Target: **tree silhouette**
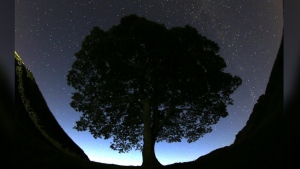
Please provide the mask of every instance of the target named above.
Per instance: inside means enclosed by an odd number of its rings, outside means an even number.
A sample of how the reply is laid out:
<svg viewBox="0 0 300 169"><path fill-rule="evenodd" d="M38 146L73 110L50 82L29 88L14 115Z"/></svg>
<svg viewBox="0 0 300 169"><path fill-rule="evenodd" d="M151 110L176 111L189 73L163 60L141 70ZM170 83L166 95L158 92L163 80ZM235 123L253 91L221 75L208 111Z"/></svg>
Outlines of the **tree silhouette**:
<svg viewBox="0 0 300 169"><path fill-rule="evenodd" d="M242 82L239 77L223 72L226 65L225 60L218 55L219 48L216 43L199 34L196 29L188 25L184 27L175 27L167 30L165 26L134 15L122 17L120 24L112 27L107 32L95 26L82 43L82 49L75 54L76 59L67 75L68 85L75 87L76 92L72 94L72 101L70 105L77 111L82 113L82 115L74 128L80 131L88 130L96 138L113 138L113 142L110 147L121 152L127 152L133 149L142 150L143 160L142 166L161 166L155 155L154 148L155 142L165 141L170 142L180 142L184 137L189 142L194 142L205 134L212 131L211 126L219 121L220 117L226 117L228 113L225 106L233 103L231 95Z"/></svg>

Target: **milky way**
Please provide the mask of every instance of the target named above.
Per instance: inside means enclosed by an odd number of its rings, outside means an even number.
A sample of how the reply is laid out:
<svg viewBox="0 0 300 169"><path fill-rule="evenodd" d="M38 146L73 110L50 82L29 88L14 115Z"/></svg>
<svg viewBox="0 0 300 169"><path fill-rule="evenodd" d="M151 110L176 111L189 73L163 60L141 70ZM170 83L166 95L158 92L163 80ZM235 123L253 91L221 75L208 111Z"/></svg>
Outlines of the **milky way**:
<svg viewBox="0 0 300 169"><path fill-rule="evenodd" d="M79 132L74 129L75 123L81 115L69 106L71 93L75 91L67 85L66 75L75 59L73 54L80 50L82 41L94 26L99 26L102 30L107 30L114 25L118 24L122 17L131 14L135 14L165 25L168 28L190 24L197 29L199 33L218 43L221 49L219 53L225 60L227 64L226 72L240 76L243 80L243 84L233 93L234 105L228 107L229 116L221 120L217 125L213 126L213 132L208 134L193 143L189 144L184 140L180 143L169 144L164 142L156 144L156 152L158 160L163 164L191 161L218 148L230 145L234 140L236 135L245 125L259 96L264 93L275 58L280 44L283 27L283 17L282 0L262 0L258 1L248 0L231 1L227 0L146 0L80 0L16 0L15 17L15 48L25 64L33 74L40 89L50 109L59 123L66 132L84 151L92 161L125 165L141 165L142 161L141 152L135 151L125 154L121 154L108 148L112 140L95 139L87 132Z"/></svg>

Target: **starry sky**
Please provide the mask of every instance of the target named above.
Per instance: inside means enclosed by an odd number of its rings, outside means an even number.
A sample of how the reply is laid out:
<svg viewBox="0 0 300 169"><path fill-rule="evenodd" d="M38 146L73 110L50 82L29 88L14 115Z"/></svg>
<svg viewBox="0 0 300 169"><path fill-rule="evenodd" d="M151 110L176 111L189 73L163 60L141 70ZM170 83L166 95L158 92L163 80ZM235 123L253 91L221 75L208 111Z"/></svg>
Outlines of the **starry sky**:
<svg viewBox="0 0 300 169"><path fill-rule="evenodd" d="M69 104L71 100L71 94L75 90L67 85L66 77L71 66L75 59L74 54L81 49L81 43L95 25L106 31L114 25L118 24L122 17L131 14L136 14L150 20L163 24L168 28L189 24L197 29L199 33L216 42L220 47L220 54L225 60L227 64L226 72L239 76L243 79L243 84L233 93L234 104L227 107L229 114L226 118L221 119L213 128L212 132L205 135L196 142L188 143L184 140L180 143L171 143L161 142L156 144L155 149L158 160L164 165L180 162L192 161L216 149L232 144L236 135L245 125L259 96L264 93L280 44L283 27L283 9L282 0L241 0L237 1L233 0L50 0L15 0L15 49L25 64L33 74L38 85L51 111L64 130L75 143L82 148L86 155L93 161L104 163L124 165L142 165L142 155L140 151L132 151L123 155L109 148L111 140L94 139L89 132L79 132L73 128L81 113L74 110Z"/></svg>

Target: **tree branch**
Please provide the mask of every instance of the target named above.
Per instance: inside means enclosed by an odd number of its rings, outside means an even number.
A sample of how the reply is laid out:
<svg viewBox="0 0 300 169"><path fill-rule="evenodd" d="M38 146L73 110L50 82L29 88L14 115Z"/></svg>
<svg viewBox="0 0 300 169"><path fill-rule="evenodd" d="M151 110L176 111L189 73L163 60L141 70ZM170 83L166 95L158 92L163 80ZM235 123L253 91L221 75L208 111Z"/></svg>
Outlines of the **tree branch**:
<svg viewBox="0 0 300 169"><path fill-rule="evenodd" d="M189 108L177 108L175 109L180 110L193 111L199 111L197 112L202 111L204 110L202 110Z"/></svg>
<svg viewBox="0 0 300 169"><path fill-rule="evenodd" d="M166 115L161 122L154 130L155 135L159 134L158 133L162 128L165 123L169 118L172 114L173 110L173 108L168 108L168 110L166 114Z"/></svg>

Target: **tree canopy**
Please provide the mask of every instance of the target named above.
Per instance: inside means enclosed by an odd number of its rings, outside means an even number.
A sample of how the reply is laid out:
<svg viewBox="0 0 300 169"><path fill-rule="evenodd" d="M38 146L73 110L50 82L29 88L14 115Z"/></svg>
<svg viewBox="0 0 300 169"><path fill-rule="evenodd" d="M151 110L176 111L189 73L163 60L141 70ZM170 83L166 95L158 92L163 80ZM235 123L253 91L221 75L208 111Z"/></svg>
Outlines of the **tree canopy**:
<svg viewBox="0 0 300 169"><path fill-rule="evenodd" d="M184 137L189 142L194 142L205 134L212 131L211 125L216 124L220 118L228 115L226 106L234 103L230 96L241 84L241 78L225 72L226 64L223 58L219 56L219 46L214 42L199 34L197 30L189 25L168 29L163 25L135 15L131 15L122 18L120 24L116 25L105 31L95 26L82 43L81 50L75 54L76 58L67 77L68 84L76 90L72 95L72 101L70 105L77 111L82 113L80 120L76 122L75 130L82 131L88 130L96 138L113 138L113 142L110 147L121 152L126 152L134 149L143 151L143 165L149 165L144 160L150 158L145 151L155 151L145 147L149 144L154 147L155 142L165 141L170 142L180 142Z"/></svg>

